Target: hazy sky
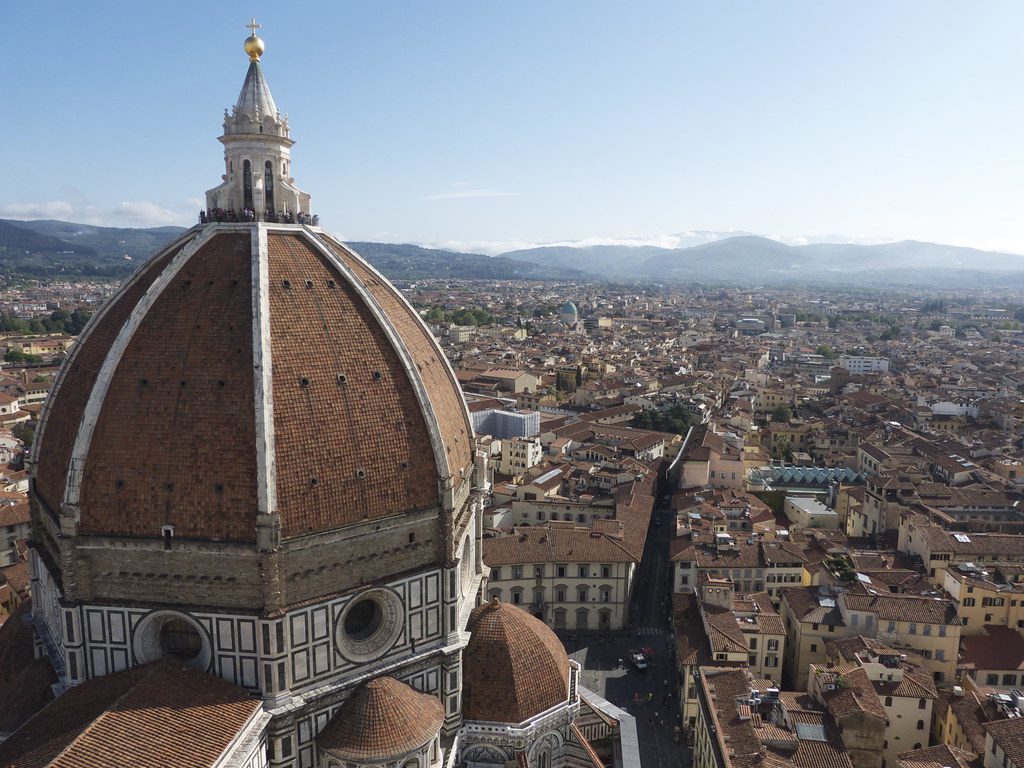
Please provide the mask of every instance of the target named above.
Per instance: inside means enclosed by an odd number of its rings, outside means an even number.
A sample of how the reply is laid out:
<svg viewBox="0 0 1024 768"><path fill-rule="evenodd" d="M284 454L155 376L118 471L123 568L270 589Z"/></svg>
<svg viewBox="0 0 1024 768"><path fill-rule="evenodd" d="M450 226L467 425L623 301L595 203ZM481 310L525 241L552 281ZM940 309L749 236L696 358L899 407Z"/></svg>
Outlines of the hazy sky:
<svg viewBox="0 0 1024 768"><path fill-rule="evenodd" d="M466 248L589 239L639 238L672 243L671 235L692 230L743 230L784 237L837 235L860 239L916 239L1024 252L1024 2L913 0L631 0L406 0L338 0L299 3L36 1L4 4L0 34L4 65L6 183L0 193L0 218L52 218L116 226L191 225L206 190L220 183L222 110L234 103L246 71L245 25L254 14L267 48L261 64L278 105L291 118L294 175L325 227L351 240L433 243Z"/></svg>

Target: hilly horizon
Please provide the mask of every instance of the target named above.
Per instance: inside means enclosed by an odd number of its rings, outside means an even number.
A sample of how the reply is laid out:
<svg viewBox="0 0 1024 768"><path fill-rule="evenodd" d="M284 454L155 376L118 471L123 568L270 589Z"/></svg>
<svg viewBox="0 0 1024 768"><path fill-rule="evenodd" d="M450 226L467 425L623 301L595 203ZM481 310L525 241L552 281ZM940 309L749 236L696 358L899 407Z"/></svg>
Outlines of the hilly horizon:
<svg viewBox="0 0 1024 768"><path fill-rule="evenodd" d="M1024 256L913 240L878 244L845 242L788 244L750 233L694 231L672 237L678 242L697 242L686 247L669 248L651 244L554 245L506 251L495 256L403 243L349 242L350 246L392 280L413 280L448 276L475 279L688 281L741 284L849 284L851 278L866 286L901 285L927 287L1024 286ZM52 220L20 221L0 219L0 270L37 278L60 274L117 279L127 277L142 262L186 228L169 226L144 229L105 227Z"/></svg>

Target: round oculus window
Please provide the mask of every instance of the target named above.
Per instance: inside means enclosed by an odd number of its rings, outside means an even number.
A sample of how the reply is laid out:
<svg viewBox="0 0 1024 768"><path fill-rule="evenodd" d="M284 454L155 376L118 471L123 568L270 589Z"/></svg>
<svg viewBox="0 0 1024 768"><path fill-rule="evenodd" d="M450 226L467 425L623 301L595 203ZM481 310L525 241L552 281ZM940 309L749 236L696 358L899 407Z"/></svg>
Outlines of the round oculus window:
<svg viewBox="0 0 1024 768"><path fill-rule="evenodd" d="M399 596L391 590L379 588L365 591L354 596L343 609L336 626L336 642L341 655L353 662L365 662L381 657L393 647L402 634L404 626L404 606Z"/></svg>
<svg viewBox="0 0 1024 768"><path fill-rule="evenodd" d="M188 615L176 611L162 610L152 612L140 620L132 634L132 645L135 656L139 663L146 663L163 659L173 659L202 670L208 669L212 656L211 644L206 632L198 622Z"/></svg>

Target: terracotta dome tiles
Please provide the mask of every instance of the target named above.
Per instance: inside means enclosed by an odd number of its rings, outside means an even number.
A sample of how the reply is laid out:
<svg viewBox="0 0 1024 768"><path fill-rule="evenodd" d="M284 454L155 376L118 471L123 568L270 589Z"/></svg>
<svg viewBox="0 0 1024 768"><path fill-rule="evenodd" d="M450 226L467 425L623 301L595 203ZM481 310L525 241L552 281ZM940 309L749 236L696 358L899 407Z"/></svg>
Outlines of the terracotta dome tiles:
<svg viewBox="0 0 1024 768"><path fill-rule="evenodd" d="M175 537L253 542L260 497L257 456L270 444L258 444L255 369L261 364L252 340L269 330L271 415L263 421L272 427L276 504L284 539L440 505L439 477L450 471L456 484L472 466L471 429L461 394L436 343L398 292L343 245L305 231L269 229L264 257L269 289L259 299L266 311L267 326L254 328L253 244L256 226L216 232L188 257L174 276L164 275L186 239L154 260L111 301L75 350L47 412L34 489L55 514L60 508L79 426L105 361L115 364L90 437L78 450L86 450L79 496L82 534L157 537L163 524L173 524ZM160 289L118 359L108 360L121 330L154 284ZM435 461L435 446L445 454L441 462ZM428 402L416 394L421 381Z"/></svg>
<svg viewBox="0 0 1024 768"><path fill-rule="evenodd" d="M471 637L464 654L464 691L463 713L466 720L509 723L521 723L568 699L569 664L566 652L555 634L547 625L515 606L495 600L473 610L468 625Z"/></svg>
<svg viewBox="0 0 1024 768"><path fill-rule="evenodd" d="M121 294L105 305L85 336L73 348L68 362L61 373L59 395L51 398L48 404L50 415L46 423L46 451L41 452L38 457L36 491L54 514L58 513L63 500L68 468L79 424L91 390L110 348L122 327L141 298L184 244L180 244L150 261L132 281L126 285Z"/></svg>
<svg viewBox="0 0 1024 768"><path fill-rule="evenodd" d="M185 263L150 308L121 357L106 393L89 449L81 494L83 533L159 536L161 523L174 524L176 536L247 541L255 539L256 481L256 443L253 411L251 262L249 233L219 235L203 246Z"/></svg>
<svg viewBox="0 0 1024 768"><path fill-rule="evenodd" d="M375 317L349 282L301 237L274 233L270 238L270 321L273 368L278 507L286 537L438 504L437 468L426 422L403 363Z"/></svg>
<svg viewBox="0 0 1024 768"><path fill-rule="evenodd" d="M389 317L403 339L429 394L442 436L452 473L457 479L460 469L469 468L472 462L472 429L467 418L464 402L458 389L458 384L452 380L447 364L433 339L414 316L397 290L344 246L334 241L329 241L335 251L363 283Z"/></svg>
<svg viewBox="0 0 1024 768"><path fill-rule="evenodd" d="M399 757L424 746L437 735L443 723L444 713L441 701L433 696L415 691L407 685L391 677L378 677L360 688L339 708L332 719L316 738L319 748L342 760L354 762L379 762Z"/></svg>

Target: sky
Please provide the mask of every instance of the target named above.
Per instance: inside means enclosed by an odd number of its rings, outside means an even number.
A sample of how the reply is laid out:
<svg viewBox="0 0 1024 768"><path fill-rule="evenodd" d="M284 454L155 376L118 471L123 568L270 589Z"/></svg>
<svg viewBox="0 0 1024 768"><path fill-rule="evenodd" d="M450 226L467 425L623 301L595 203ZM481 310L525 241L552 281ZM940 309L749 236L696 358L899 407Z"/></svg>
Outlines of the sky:
<svg viewBox="0 0 1024 768"><path fill-rule="evenodd" d="M301 3L36 0L5 4L0 31L6 107L3 122L7 182L0 191L0 219L48 218L109 226L192 225L207 191L221 182L223 110L235 102L249 63L242 47L252 15L267 48L261 63L276 102L291 121L293 175L326 229L352 241L410 242L492 253L547 243L624 241L672 246L698 230L754 232L792 242L811 240L879 242L912 239L1024 253L1024 97L1024 1L860 0L850 3L813 0L307 0Z"/></svg>

